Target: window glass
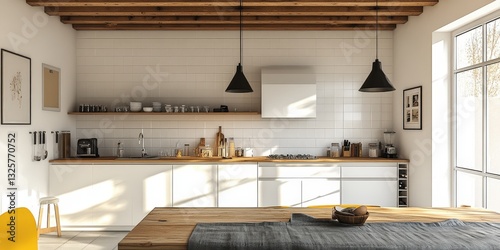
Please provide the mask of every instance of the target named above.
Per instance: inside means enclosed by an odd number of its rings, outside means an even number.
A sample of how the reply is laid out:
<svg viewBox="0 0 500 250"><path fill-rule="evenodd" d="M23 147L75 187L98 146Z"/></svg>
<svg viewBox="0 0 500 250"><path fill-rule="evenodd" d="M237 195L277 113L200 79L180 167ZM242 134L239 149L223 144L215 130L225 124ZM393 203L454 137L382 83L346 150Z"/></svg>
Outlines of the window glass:
<svg viewBox="0 0 500 250"><path fill-rule="evenodd" d="M459 207L463 205L467 205L473 207L483 207L482 200L483 200L482 191L482 181L483 177L476 175L458 171L457 174L457 206Z"/></svg>
<svg viewBox="0 0 500 250"><path fill-rule="evenodd" d="M474 69L462 72L456 75L457 86L456 91L456 116L456 126L457 150L456 154L457 166L460 167L482 171L482 157L483 153L482 136L483 119L482 106L482 72L481 68Z"/></svg>
<svg viewBox="0 0 500 250"><path fill-rule="evenodd" d="M456 65L457 69L469 66L480 63L483 61L482 31L482 27L477 27L460 35L456 37Z"/></svg>
<svg viewBox="0 0 500 250"><path fill-rule="evenodd" d="M487 209L493 210L497 212L500 212L500 199L497 197L500 197L500 180L491 178L487 178Z"/></svg>
<svg viewBox="0 0 500 250"><path fill-rule="evenodd" d="M491 173L500 174L500 114L499 116L500 108L500 63L492 64L487 67L487 114L487 171Z"/></svg>
<svg viewBox="0 0 500 250"><path fill-rule="evenodd" d="M500 19L496 19L486 25L487 39L487 60L490 60L495 59L500 57Z"/></svg>

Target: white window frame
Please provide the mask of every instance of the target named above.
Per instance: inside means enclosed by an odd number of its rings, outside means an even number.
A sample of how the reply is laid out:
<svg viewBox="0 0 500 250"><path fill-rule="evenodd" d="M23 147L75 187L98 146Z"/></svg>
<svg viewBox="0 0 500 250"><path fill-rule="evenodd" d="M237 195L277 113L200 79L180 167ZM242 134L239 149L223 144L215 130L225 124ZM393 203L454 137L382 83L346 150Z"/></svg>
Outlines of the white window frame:
<svg viewBox="0 0 500 250"><path fill-rule="evenodd" d="M496 19L500 18L500 11L495 12L470 23L459 28L451 33L453 43L452 52L452 60L453 64L452 73L452 82L451 86L453 115L457 116L456 96L457 74L471 69L478 68L482 68L483 85L486 89L487 75L485 71L487 65L498 63L500 62L500 58L488 61L484 61L486 58L486 24ZM487 173L487 167L485 161L487 158L487 152L486 148L487 144L485 133L487 132L487 126L486 122L487 116L487 98L483 98L482 109L483 114L482 139L483 154L482 159L482 171L475 170L457 167L456 155L457 149L457 132L456 119L452 119L452 160L451 158L453 177L452 183L453 187L452 202L455 207L463 204L457 204L457 173L460 172L476 175L482 177L482 207L487 209L487 178L491 178L500 180L500 175L489 173ZM457 69L456 42L456 37L480 26L482 26L483 44L483 62L473 65ZM484 89L482 93L486 93Z"/></svg>

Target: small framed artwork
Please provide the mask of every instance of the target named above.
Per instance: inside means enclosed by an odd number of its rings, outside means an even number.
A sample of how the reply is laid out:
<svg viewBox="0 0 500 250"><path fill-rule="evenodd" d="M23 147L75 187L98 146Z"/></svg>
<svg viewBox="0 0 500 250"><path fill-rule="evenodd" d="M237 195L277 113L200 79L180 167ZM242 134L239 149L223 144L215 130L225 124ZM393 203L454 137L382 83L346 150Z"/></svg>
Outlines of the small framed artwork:
<svg viewBox="0 0 500 250"><path fill-rule="evenodd" d="M45 64L42 64L42 86L43 84L42 93L42 109L50 111L60 111L61 96L60 95L61 91L60 76L60 69L56 67Z"/></svg>
<svg viewBox="0 0 500 250"><path fill-rule="evenodd" d="M6 50L2 49L1 54L1 124L10 125L31 125L31 59L25 56Z"/></svg>
<svg viewBox="0 0 500 250"><path fill-rule="evenodd" d="M408 130L422 130L422 85L417 87L411 88L403 90L403 129Z"/></svg>

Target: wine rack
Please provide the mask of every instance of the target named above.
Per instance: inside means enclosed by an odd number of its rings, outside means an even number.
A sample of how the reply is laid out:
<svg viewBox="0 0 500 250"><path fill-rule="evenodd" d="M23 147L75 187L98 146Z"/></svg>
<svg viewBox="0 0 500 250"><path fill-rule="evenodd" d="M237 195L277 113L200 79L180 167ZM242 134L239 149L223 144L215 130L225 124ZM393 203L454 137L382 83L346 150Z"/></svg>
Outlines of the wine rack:
<svg viewBox="0 0 500 250"><path fill-rule="evenodd" d="M409 174L408 163L399 163L398 166L398 186L399 184L398 191L398 207L407 207L409 206L408 183L408 178Z"/></svg>

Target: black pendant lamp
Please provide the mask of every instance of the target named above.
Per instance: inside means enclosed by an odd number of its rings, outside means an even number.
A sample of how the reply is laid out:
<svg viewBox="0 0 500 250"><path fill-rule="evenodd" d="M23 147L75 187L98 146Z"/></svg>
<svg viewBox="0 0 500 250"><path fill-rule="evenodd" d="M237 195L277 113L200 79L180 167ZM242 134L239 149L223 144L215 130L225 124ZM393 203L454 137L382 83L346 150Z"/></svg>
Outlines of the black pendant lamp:
<svg viewBox="0 0 500 250"><path fill-rule="evenodd" d="M376 5L376 59L372 65L372 70L367 78L359 90L359 91L364 92L384 92L393 91L396 89L392 85L390 81L387 77L382 70L381 63L378 59L378 0L377 0Z"/></svg>
<svg viewBox="0 0 500 250"><path fill-rule="evenodd" d="M242 0L240 0L240 29L239 27L240 33L240 60L237 66L235 75L234 76L230 83L225 91L225 92L236 93L246 93L253 92L253 90L245 76L244 76L241 63L242 59Z"/></svg>

